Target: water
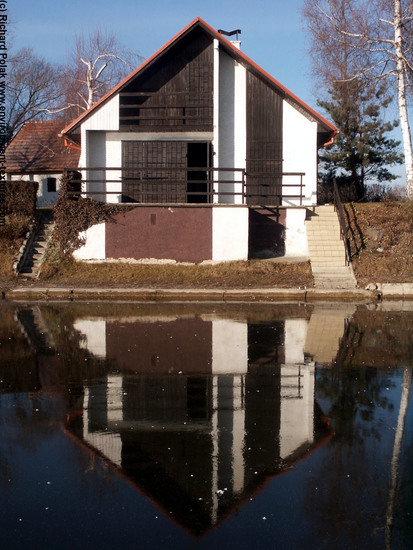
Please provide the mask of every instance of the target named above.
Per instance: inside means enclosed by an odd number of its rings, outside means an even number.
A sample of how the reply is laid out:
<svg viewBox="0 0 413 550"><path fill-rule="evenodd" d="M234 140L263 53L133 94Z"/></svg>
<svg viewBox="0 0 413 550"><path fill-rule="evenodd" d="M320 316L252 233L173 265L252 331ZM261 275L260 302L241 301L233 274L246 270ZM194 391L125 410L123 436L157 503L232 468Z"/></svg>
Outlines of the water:
<svg viewBox="0 0 413 550"><path fill-rule="evenodd" d="M195 305L127 304L4 304L0 311L0 532L3 549L166 548L396 549L413 548L413 432L413 409L410 398L413 358L413 304L352 305L348 304Z"/></svg>

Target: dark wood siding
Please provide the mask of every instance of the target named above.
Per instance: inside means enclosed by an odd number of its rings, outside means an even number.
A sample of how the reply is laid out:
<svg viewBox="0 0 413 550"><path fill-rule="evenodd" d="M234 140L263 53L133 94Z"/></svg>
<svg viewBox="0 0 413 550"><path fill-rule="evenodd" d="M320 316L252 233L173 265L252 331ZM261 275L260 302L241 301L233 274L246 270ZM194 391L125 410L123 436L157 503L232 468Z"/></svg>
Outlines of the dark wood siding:
<svg viewBox="0 0 413 550"><path fill-rule="evenodd" d="M185 131L189 129L199 131L213 131L213 40L198 28L182 39L139 75L120 92L120 131Z"/></svg>
<svg viewBox="0 0 413 550"><path fill-rule="evenodd" d="M150 142L122 141L123 181L123 202L157 203L186 203L186 184L187 142Z"/></svg>
<svg viewBox="0 0 413 550"><path fill-rule="evenodd" d="M123 186L122 191L122 202L157 203L204 203L211 202L211 184L208 180L209 170L212 155L210 142L150 141L122 141Z"/></svg>
<svg viewBox="0 0 413 550"><path fill-rule="evenodd" d="M248 71L247 76L247 160L246 164L247 176L246 184L247 204L262 205L273 205L278 204L278 196L280 192L282 167L282 136L283 114L283 97L257 76Z"/></svg>

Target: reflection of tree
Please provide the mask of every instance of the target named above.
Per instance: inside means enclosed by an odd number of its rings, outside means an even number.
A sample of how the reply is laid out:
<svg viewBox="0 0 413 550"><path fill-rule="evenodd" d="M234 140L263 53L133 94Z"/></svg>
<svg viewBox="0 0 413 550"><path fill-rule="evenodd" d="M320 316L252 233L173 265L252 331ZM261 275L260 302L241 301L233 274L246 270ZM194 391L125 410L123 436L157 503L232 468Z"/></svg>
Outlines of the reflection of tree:
<svg viewBox="0 0 413 550"><path fill-rule="evenodd" d="M413 358L413 340L411 336L411 329L413 322L413 312L393 312L372 310L359 307L353 316L342 341L336 362L343 367L368 366L377 367L398 367L406 362L406 358Z"/></svg>
<svg viewBox="0 0 413 550"><path fill-rule="evenodd" d="M0 324L0 340L2 355L0 359L0 379L7 394L0 394L0 427L2 436L0 440L0 481L10 486L9 480L13 460L24 455L26 460L40 449L44 442L57 434L63 425L68 412L82 410L83 396L83 385L85 380L94 380L105 373L108 367L81 347L82 335L74 328L72 312L68 308L49 305L38 307L44 326L36 327L36 322L33 312L35 308L4 308ZM27 338L22 331L23 325L16 322L19 313L23 313L25 321L33 325L32 338L36 331L46 333L50 341L54 342L54 349L47 346L44 341Z"/></svg>
<svg viewBox="0 0 413 550"><path fill-rule="evenodd" d="M100 359L96 358L86 349L82 345L84 337L79 331L74 328L74 322L75 318L72 310L59 306L47 306L42 309L42 317L48 331L52 337L55 344L56 353L59 363L59 381L61 385L75 384L79 383L82 387L85 380L90 381L107 373L108 368L105 362Z"/></svg>
<svg viewBox="0 0 413 550"><path fill-rule="evenodd" d="M399 412L392 457L391 466L388 504L386 518L386 548L391 549L391 532L393 523L393 519L396 495L398 487L398 477L401 446L405 428L405 419L409 402L412 379L412 368L405 367L403 373L402 392Z"/></svg>
<svg viewBox="0 0 413 550"><path fill-rule="evenodd" d="M368 547L383 530L385 505L387 497L386 480L389 457L378 451L382 428L380 416L383 410L391 411L394 406L387 396L389 387L393 385L387 373L373 368L343 369L337 366L331 370L326 368L317 372L316 388L316 398L322 401L326 415L330 418L336 435L330 442L328 455L319 466L306 489L306 509L321 539L328 537L319 547L328 547L347 546L353 548ZM366 532L371 534L371 539L365 541ZM327 531L325 525L330 525Z"/></svg>

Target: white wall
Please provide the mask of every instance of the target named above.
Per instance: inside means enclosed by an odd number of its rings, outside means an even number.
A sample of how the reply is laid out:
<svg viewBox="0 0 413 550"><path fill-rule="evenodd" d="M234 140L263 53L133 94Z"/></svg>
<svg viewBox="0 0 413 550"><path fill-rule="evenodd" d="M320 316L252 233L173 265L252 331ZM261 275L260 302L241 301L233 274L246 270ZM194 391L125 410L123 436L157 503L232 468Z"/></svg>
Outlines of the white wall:
<svg viewBox="0 0 413 550"><path fill-rule="evenodd" d="M249 212L248 207L239 206L229 207L224 206L222 207L214 207L212 214L212 240L212 260L218 262L225 261L248 260L248 234Z"/></svg>
<svg viewBox="0 0 413 550"><path fill-rule="evenodd" d="M119 130L119 95L117 94L112 98L99 108L89 117L85 120L81 126L81 138L82 148L79 167L87 167L114 166L110 164L106 164L106 156L107 154L105 140L106 142L105 132ZM87 179L103 179L106 173L89 172ZM120 196L116 195L106 195L107 202L120 202ZM111 171L106 174L106 179L116 179ZM96 196L96 198L104 200L105 196ZM117 190L116 186L107 189L110 190ZM83 172L82 176L84 179L87 175ZM91 185L96 188L96 183Z"/></svg>
<svg viewBox="0 0 413 550"><path fill-rule="evenodd" d="M246 158L246 69L223 51L220 51L219 61L219 153L216 158L218 167L226 168L245 168ZM242 204L242 195L228 196L222 195L218 198L220 203L234 204ZM222 172L218 175L220 180L241 181L241 172ZM221 184L219 189L223 192L233 192L240 193L242 189L242 184Z"/></svg>
<svg viewBox="0 0 413 550"><path fill-rule="evenodd" d="M98 167L102 167L106 166L105 142L106 138L106 132L86 131L87 157L87 166L91 168ZM93 180L88 182L86 187L88 192L101 192L101 194L91 196L96 200L105 201L105 187L104 183L105 175L105 171L101 170L89 170L86 175L88 180Z"/></svg>
<svg viewBox="0 0 413 550"><path fill-rule="evenodd" d="M316 204L317 180L317 123L309 119L288 102L284 100L283 105L283 172L305 172L303 182L305 186L304 191L305 201L302 203L307 205ZM289 177L283 176L283 184L294 184L299 183L299 177ZM283 205L300 204L297 200L292 199L283 201ZM299 194L299 188L288 188L288 194Z"/></svg>
<svg viewBox="0 0 413 550"><path fill-rule="evenodd" d="M85 232L81 232L81 237L85 237L86 239L85 245L84 245L73 253L74 257L80 260L99 259L101 260L106 258L105 243L105 239L106 223L100 223L91 227Z"/></svg>
<svg viewBox="0 0 413 550"><path fill-rule="evenodd" d="M292 257L309 258L309 253L307 236L305 223L306 215L306 208L286 208L286 215L285 246L285 257Z"/></svg>

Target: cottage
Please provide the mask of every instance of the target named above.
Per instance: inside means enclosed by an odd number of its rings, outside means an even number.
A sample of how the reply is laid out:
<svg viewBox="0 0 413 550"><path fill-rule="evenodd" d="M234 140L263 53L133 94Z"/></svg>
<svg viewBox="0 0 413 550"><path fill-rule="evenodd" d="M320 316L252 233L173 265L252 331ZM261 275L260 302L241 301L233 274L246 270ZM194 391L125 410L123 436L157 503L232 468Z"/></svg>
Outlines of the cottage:
<svg viewBox="0 0 413 550"><path fill-rule="evenodd" d="M239 48L239 42L231 42L198 17L86 112L63 129L62 134L67 146L80 151L81 190L85 194L107 202L134 203L138 207L118 217L116 224L96 226L88 232L86 245L77 253L80 258L149 258L196 262L208 260L221 261L284 255L308 255L304 225L305 207L317 203L317 148L332 142L337 131L332 125L253 62Z"/></svg>
<svg viewBox="0 0 413 550"><path fill-rule="evenodd" d="M6 162L6 172L8 180L22 180L38 182L37 203L39 207L49 207L53 205L57 198L60 187L60 180L66 166L78 166L80 152L66 147L58 135L66 121L58 120L56 121L46 121L26 122L17 133L9 144L5 152Z"/></svg>

